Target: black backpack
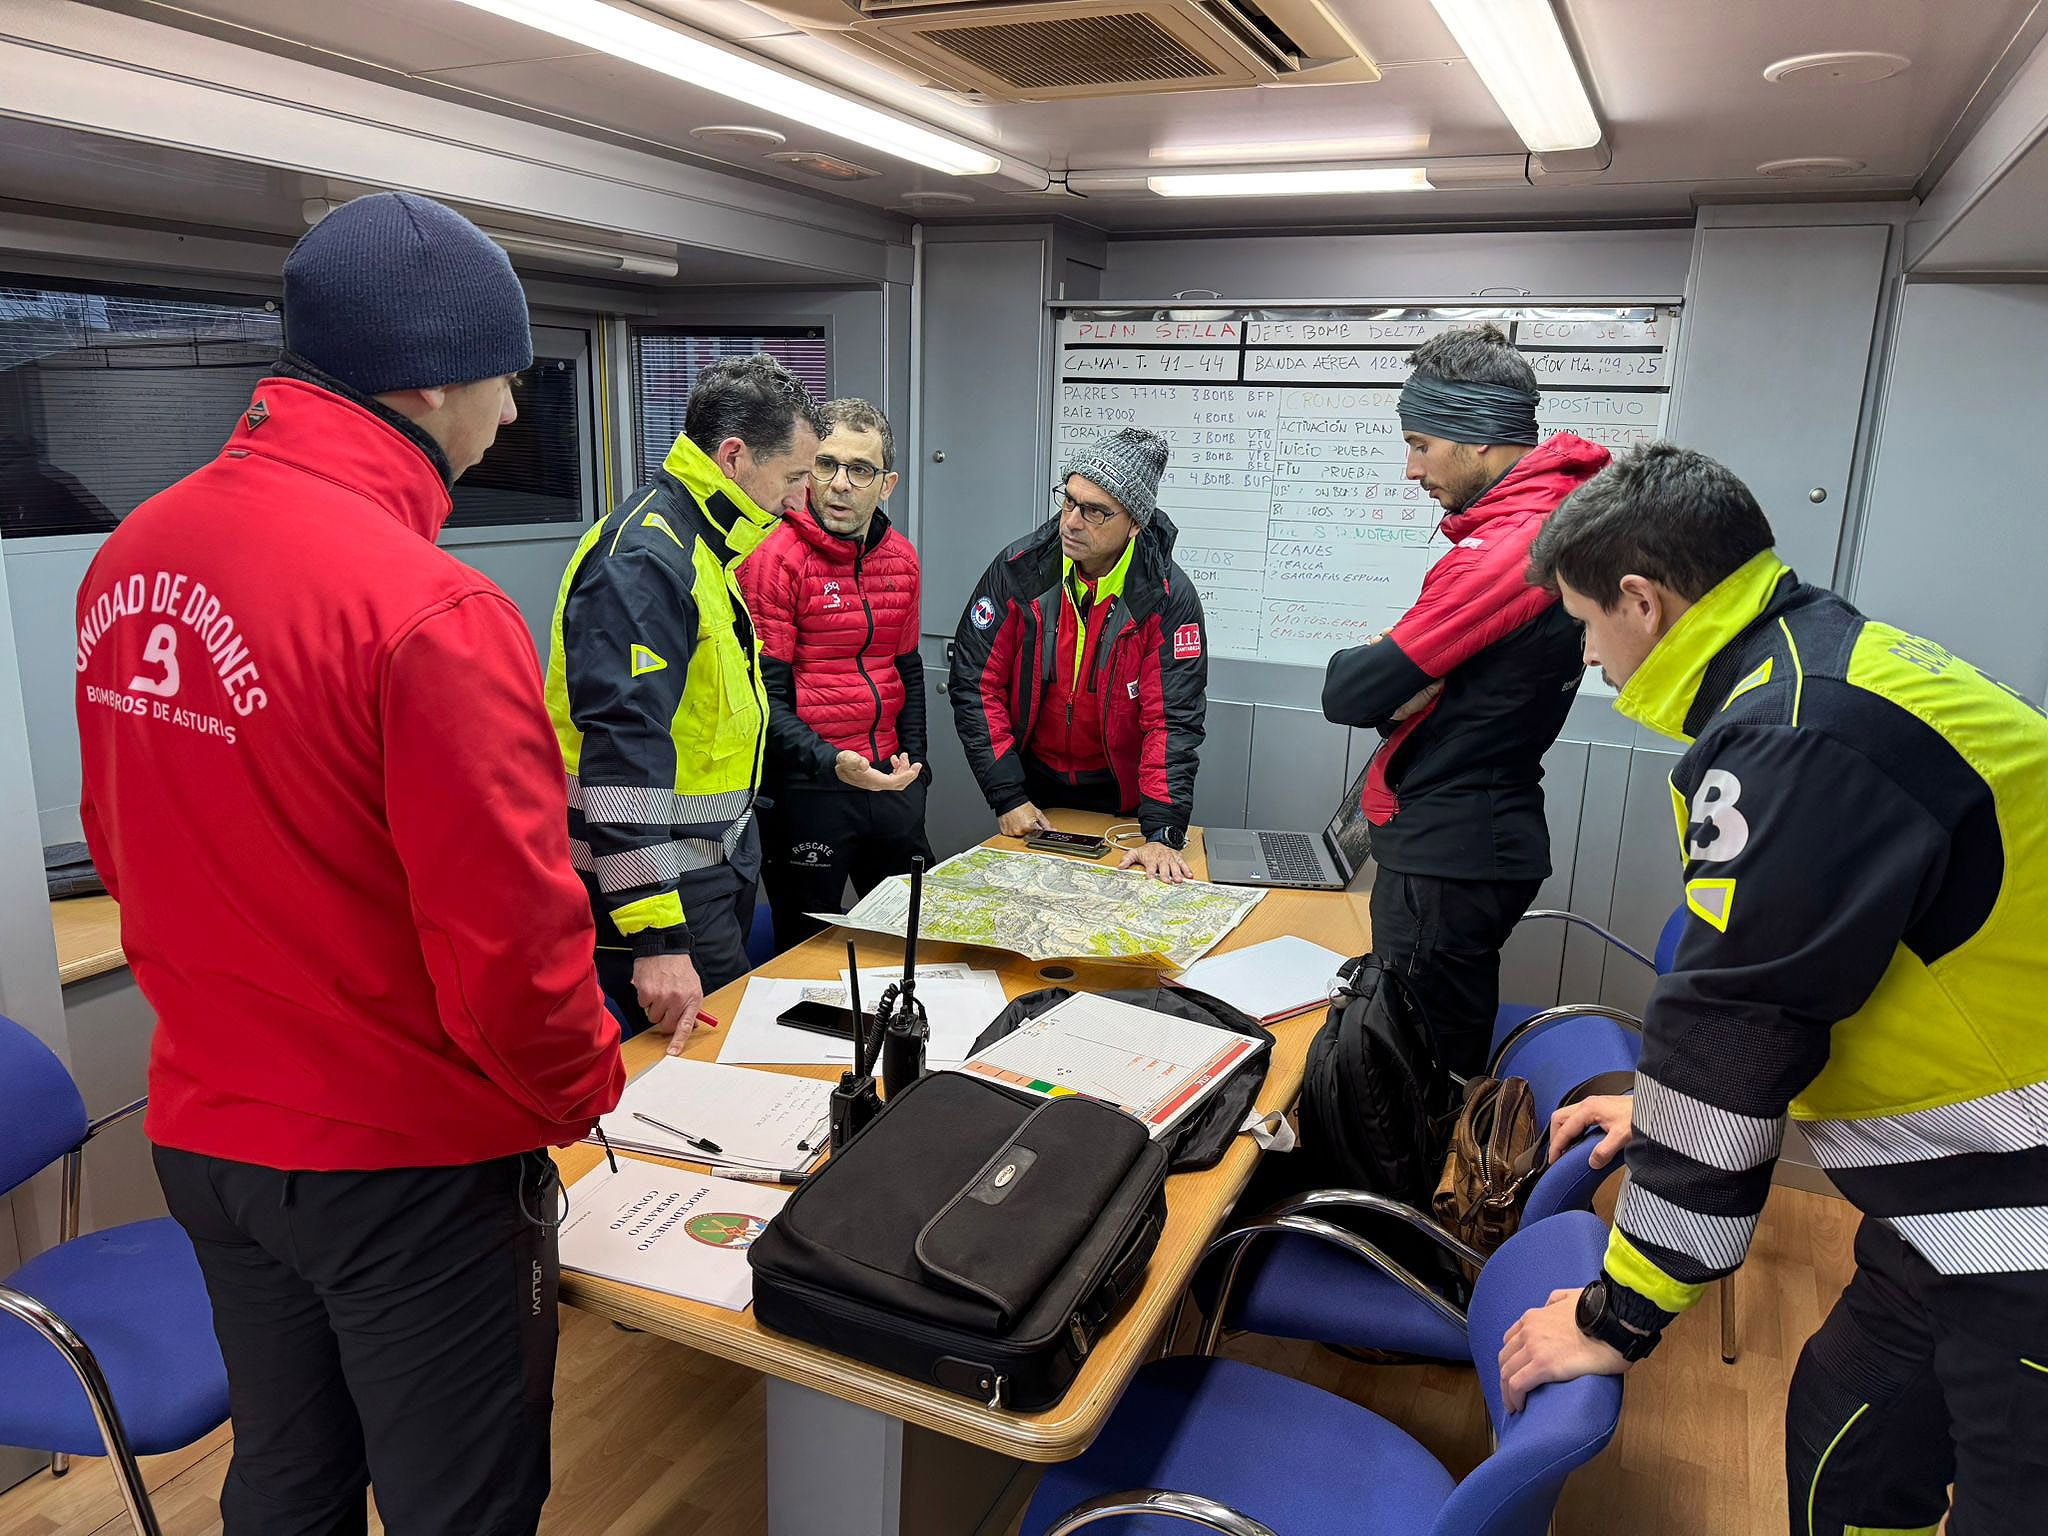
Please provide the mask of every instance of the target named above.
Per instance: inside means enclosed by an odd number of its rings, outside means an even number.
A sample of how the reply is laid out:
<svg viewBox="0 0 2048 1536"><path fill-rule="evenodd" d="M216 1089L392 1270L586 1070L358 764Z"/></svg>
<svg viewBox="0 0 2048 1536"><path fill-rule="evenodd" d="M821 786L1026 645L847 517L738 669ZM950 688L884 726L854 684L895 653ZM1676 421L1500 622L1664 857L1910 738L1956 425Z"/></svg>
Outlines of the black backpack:
<svg viewBox="0 0 2048 1536"><path fill-rule="evenodd" d="M1310 1047L1299 1102L1302 1165L1291 1176L1301 1187L1362 1188L1423 1208L1442 1171L1446 1139L1460 1106L1459 1082L1443 1064L1423 1011L1404 977L1370 954L1351 960L1340 970L1329 1016Z"/></svg>

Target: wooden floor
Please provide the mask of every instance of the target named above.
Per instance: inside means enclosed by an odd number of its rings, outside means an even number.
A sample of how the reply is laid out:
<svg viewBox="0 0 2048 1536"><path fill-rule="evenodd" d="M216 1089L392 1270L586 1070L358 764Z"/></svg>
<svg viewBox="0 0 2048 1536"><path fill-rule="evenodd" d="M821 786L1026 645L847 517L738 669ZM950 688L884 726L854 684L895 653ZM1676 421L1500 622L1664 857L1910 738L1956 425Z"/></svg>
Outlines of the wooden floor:
<svg viewBox="0 0 2048 1536"><path fill-rule="evenodd" d="M1741 1281L1741 1359L1732 1368L1719 1362L1716 1303L1710 1297L1631 1378L1615 1443L1567 1487L1555 1529L1559 1536L1606 1536L1619 1531L1675 1536L1778 1536L1786 1530L1781 1437L1785 1389L1799 1350L1847 1280L1855 1213L1838 1200L1781 1187L1775 1190ZM763 1390L757 1375L649 1336L623 1333L587 1315L565 1309L555 1425L555 1485L540 1529L547 1536L751 1536L764 1531ZM1459 1475L1486 1453L1485 1412L1471 1373L1437 1366L1369 1367L1308 1345L1238 1338L1226 1349L1368 1404L1411 1431ZM103 1461L89 1460L58 1481L44 1473L0 1497L0 1536L122 1536L129 1528ZM230 1453L225 1428L187 1451L144 1463L166 1536L204 1536L221 1530L216 1502Z"/></svg>

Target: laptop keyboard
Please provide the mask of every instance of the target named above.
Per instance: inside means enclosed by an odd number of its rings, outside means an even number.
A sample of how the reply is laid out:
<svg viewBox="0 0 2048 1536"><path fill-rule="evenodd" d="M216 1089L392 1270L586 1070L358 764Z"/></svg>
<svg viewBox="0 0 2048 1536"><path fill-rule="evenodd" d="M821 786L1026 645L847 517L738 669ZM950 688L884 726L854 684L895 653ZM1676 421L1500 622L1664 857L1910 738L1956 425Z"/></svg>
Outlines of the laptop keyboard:
<svg viewBox="0 0 2048 1536"><path fill-rule="evenodd" d="M1261 851L1269 878L1279 881L1321 881L1327 878L1322 862L1317 856L1314 841L1304 833L1262 832L1260 836Z"/></svg>

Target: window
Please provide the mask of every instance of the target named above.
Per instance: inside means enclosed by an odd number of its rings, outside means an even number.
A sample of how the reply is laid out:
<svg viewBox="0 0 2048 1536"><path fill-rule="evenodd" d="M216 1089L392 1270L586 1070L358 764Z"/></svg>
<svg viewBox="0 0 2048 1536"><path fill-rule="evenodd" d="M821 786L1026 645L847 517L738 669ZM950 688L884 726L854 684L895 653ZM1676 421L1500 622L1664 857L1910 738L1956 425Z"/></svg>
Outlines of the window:
<svg viewBox="0 0 2048 1536"><path fill-rule="evenodd" d="M106 532L143 501L214 458L261 379L273 371L283 332L277 300L172 291L24 282L0 276L0 532L9 537ZM455 487L450 527L580 522L585 516L586 345L581 332L544 331L573 345L551 347L515 385L518 418Z"/></svg>
<svg viewBox="0 0 2048 1536"><path fill-rule="evenodd" d="M651 478L683 429L688 395L701 369L722 358L769 353L797 376L820 404L830 395L829 345L822 327L769 328L694 327L681 329L639 329L633 333L634 423L641 481Z"/></svg>
<svg viewBox="0 0 2048 1536"><path fill-rule="evenodd" d="M276 300L189 295L167 291L18 285L0 277L0 532L9 537L107 531L142 501L214 457L254 388L273 366L282 333Z"/></svg>
<svg viewBox="0 0 2048 1536"><path fill-rule="evenodd" d="M511 425L502 429L484 457L457 482L449 527L497 526L582 521L585 517L579 405L585 387L579 358L537 356L533 365L513 386L518 415Z"/></svg>

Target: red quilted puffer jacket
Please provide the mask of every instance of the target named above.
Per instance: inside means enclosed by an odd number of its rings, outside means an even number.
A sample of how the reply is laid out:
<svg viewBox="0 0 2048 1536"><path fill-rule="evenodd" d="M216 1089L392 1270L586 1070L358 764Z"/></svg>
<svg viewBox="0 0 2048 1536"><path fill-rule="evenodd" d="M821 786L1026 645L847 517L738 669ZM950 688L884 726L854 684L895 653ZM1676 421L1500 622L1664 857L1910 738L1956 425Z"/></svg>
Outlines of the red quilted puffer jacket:
<svg viewBox="0 0 2048 1536"><path fill-rule="evenodd" d="M926 755L925 703L919 641L919 566L915 549L878 509L863 541L832 534L809 508L789 516L736 570L758 637L762 670L771 701L768 747L770 774L781 780L833 780L837 752L853 749L883 767L899 750L922 764Z"/></svg>

